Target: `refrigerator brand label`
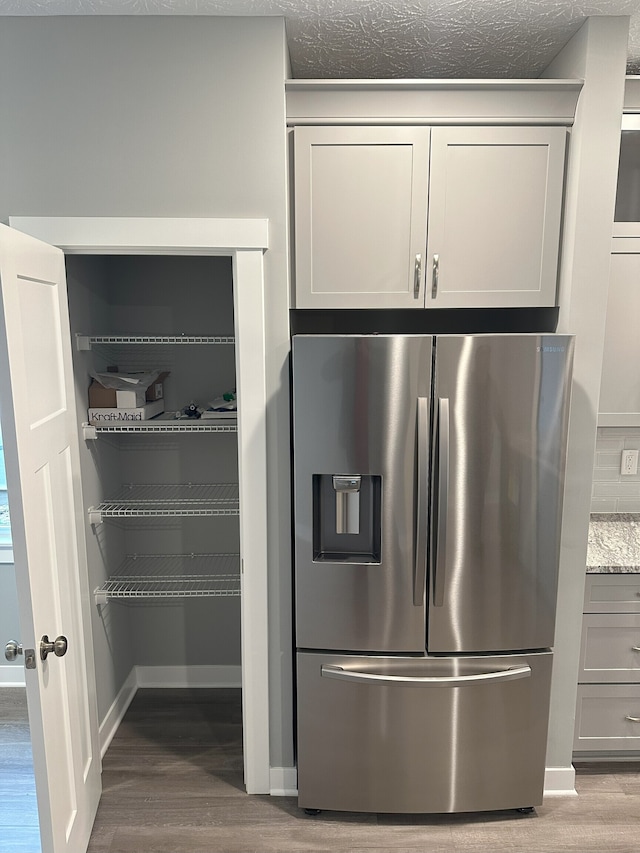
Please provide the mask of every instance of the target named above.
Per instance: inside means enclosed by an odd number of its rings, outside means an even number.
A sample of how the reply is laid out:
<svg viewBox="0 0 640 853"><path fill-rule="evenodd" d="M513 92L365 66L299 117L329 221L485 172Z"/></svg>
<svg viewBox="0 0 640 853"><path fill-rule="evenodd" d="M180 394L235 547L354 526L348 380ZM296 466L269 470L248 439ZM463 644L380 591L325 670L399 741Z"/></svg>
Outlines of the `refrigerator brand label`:
<svg viewBox="0 0 640 853"><path fill-rule="evenodd" d="M538 352L565 352L566 348L563 346L538 346L537 349Z"/></svg>

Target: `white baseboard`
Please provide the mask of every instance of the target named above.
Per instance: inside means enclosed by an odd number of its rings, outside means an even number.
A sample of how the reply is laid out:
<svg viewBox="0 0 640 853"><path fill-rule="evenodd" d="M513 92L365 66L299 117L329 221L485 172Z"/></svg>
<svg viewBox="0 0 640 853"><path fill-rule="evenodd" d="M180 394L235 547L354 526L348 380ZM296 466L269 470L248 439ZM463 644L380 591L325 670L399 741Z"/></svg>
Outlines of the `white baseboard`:
<svg viewBox="0 0 640 853"><path fill-rule="evenodd" d="M242 674L240 665L223 666L219 665L202 666L136 666L137 687L142 688L185 688L189 687L236 688L242 686Z"/></svg>
<svg viewBox="0 0 640 853"><path fill-rule="evenodd" d="M544 796L557 796L573 797L578 796L575 787L575 768L571 765L568 767L549 767L545 768Z"/></svg>
<svg viewBox="0 0 640 853"><path fill-rule="evenodd" d="M103 758L137 690L136 675L135 666L131 671L104 718L99 727L99 740L101 757Z"/></svg>
<svg viewBox="0 0 640 853"><path fill-rule="evenodd" d="M571 766L566 768L545 768L544 796L577 796L575 788L575 769ZM270 767L270 795L275 796L297 796L297 767Z"/></svg>
<svg viewBox="0 0 640 853"><path fill-rule="evenodd" d="M270 767L270 794L273 796L297 796L298 792L297 787L297 767Z"/></svg>
<svg viewBox="0 0 640 853"><path fill-rule="evenodd" d="M0 665L0 686L5 687L25 687L24 668L25 667L16 665Z"/></svg>

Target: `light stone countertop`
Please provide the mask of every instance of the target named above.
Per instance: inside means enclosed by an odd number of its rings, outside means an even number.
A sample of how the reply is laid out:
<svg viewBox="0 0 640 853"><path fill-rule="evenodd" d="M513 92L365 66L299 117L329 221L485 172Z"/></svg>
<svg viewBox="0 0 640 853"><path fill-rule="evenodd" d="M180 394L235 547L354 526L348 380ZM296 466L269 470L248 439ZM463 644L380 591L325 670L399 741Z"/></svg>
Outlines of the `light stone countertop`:
<svg viewBox="0 0 640 853"><path fill-rule="evenodd" d="M640 514L622 513L593 513L590 519L587 556L587 573L640 573Z"/></svg>

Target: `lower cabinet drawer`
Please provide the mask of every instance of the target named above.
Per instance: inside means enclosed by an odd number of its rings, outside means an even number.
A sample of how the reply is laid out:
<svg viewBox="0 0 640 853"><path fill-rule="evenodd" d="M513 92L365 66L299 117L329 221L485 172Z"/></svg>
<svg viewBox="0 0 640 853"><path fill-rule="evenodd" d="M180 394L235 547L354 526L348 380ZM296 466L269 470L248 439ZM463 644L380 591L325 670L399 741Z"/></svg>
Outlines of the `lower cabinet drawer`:
<svg viewBox="0 0 640 853"><path fill-rule="evenodd" d="M640 612L640 573L606 574L587 574L585 588L584 613L603 613Z"/></svg>
<svg viewBox="0 0 640 853"><path fill-rule="evenodd" d="M626 682L640 682L640 614L585 614L583 618L583 626L581 650L581 665L579 679L579 683Z"/></svg>
<svg viewBox="0 0 640 853"><path fill-rule="evenodd" d="M627 751L640 750L640 684L579 684L578 689L574 751L604 751L623 750Z"/></svg>

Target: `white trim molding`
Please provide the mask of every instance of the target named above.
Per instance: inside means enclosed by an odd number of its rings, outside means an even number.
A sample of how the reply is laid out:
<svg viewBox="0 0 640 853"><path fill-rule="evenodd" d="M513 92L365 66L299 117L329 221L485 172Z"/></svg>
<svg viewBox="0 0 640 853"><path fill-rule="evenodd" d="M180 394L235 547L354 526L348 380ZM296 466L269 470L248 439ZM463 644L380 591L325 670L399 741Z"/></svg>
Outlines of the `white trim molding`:
<svg viewBox="0 0 640 853"><path fill-rule="evenodd" d="M289 126L315 124L428 125L562 125L571 126L574 121L578 99L583 85L583 79L466 80L458 79L420 80L351 80L345 79L323 80L287 80L285 86L287 121Z"/></svg>
<svg viewBox="0 0 640 853"><path fill-rule="evenodd" d="M136 668L133 667L104 718L99 724L99 741L101 758L103 758L117 731L127 710L137 691L138 686L137 681Z"/></svg>
<svg viewBox="0 0 640 853"><path fill-rule="evenodd" d="M544 796L558 796L573 797L578 796L575 787L575 768L571 765L568 767L548 767L545 769L544 792Z"/></svg>
<svg viewBox="0 0 640 853"><path fill-rule="evenodd" d="M240 508L240 550L242 561L242 592L241 607L243 718L243 738L246 788L248 793L270 793L269 732L267 563L267 499L265 330L263 253L269 246L269 222L262 219L75 217L9 217L10 226L71 253L84 254L195 255L228 255L233 260L237 384L239 404L238 439Z"/></svg>
<svg viewBox="0 0 640 853"><path fill-rule="evenodd" d="M31 217L11 216L9 225L40 240L59 247L67 253L132 254L232 254L237 251L258 249L265 250L269 247L268 219L157 218L99 217Z"/></svg>
<svg viewBox="0 0 640 853"><path fill-rule="evenodd" d="M0 665L0 687L25 687L26 684L24 676L24 666L14 665Z"/></svg>

